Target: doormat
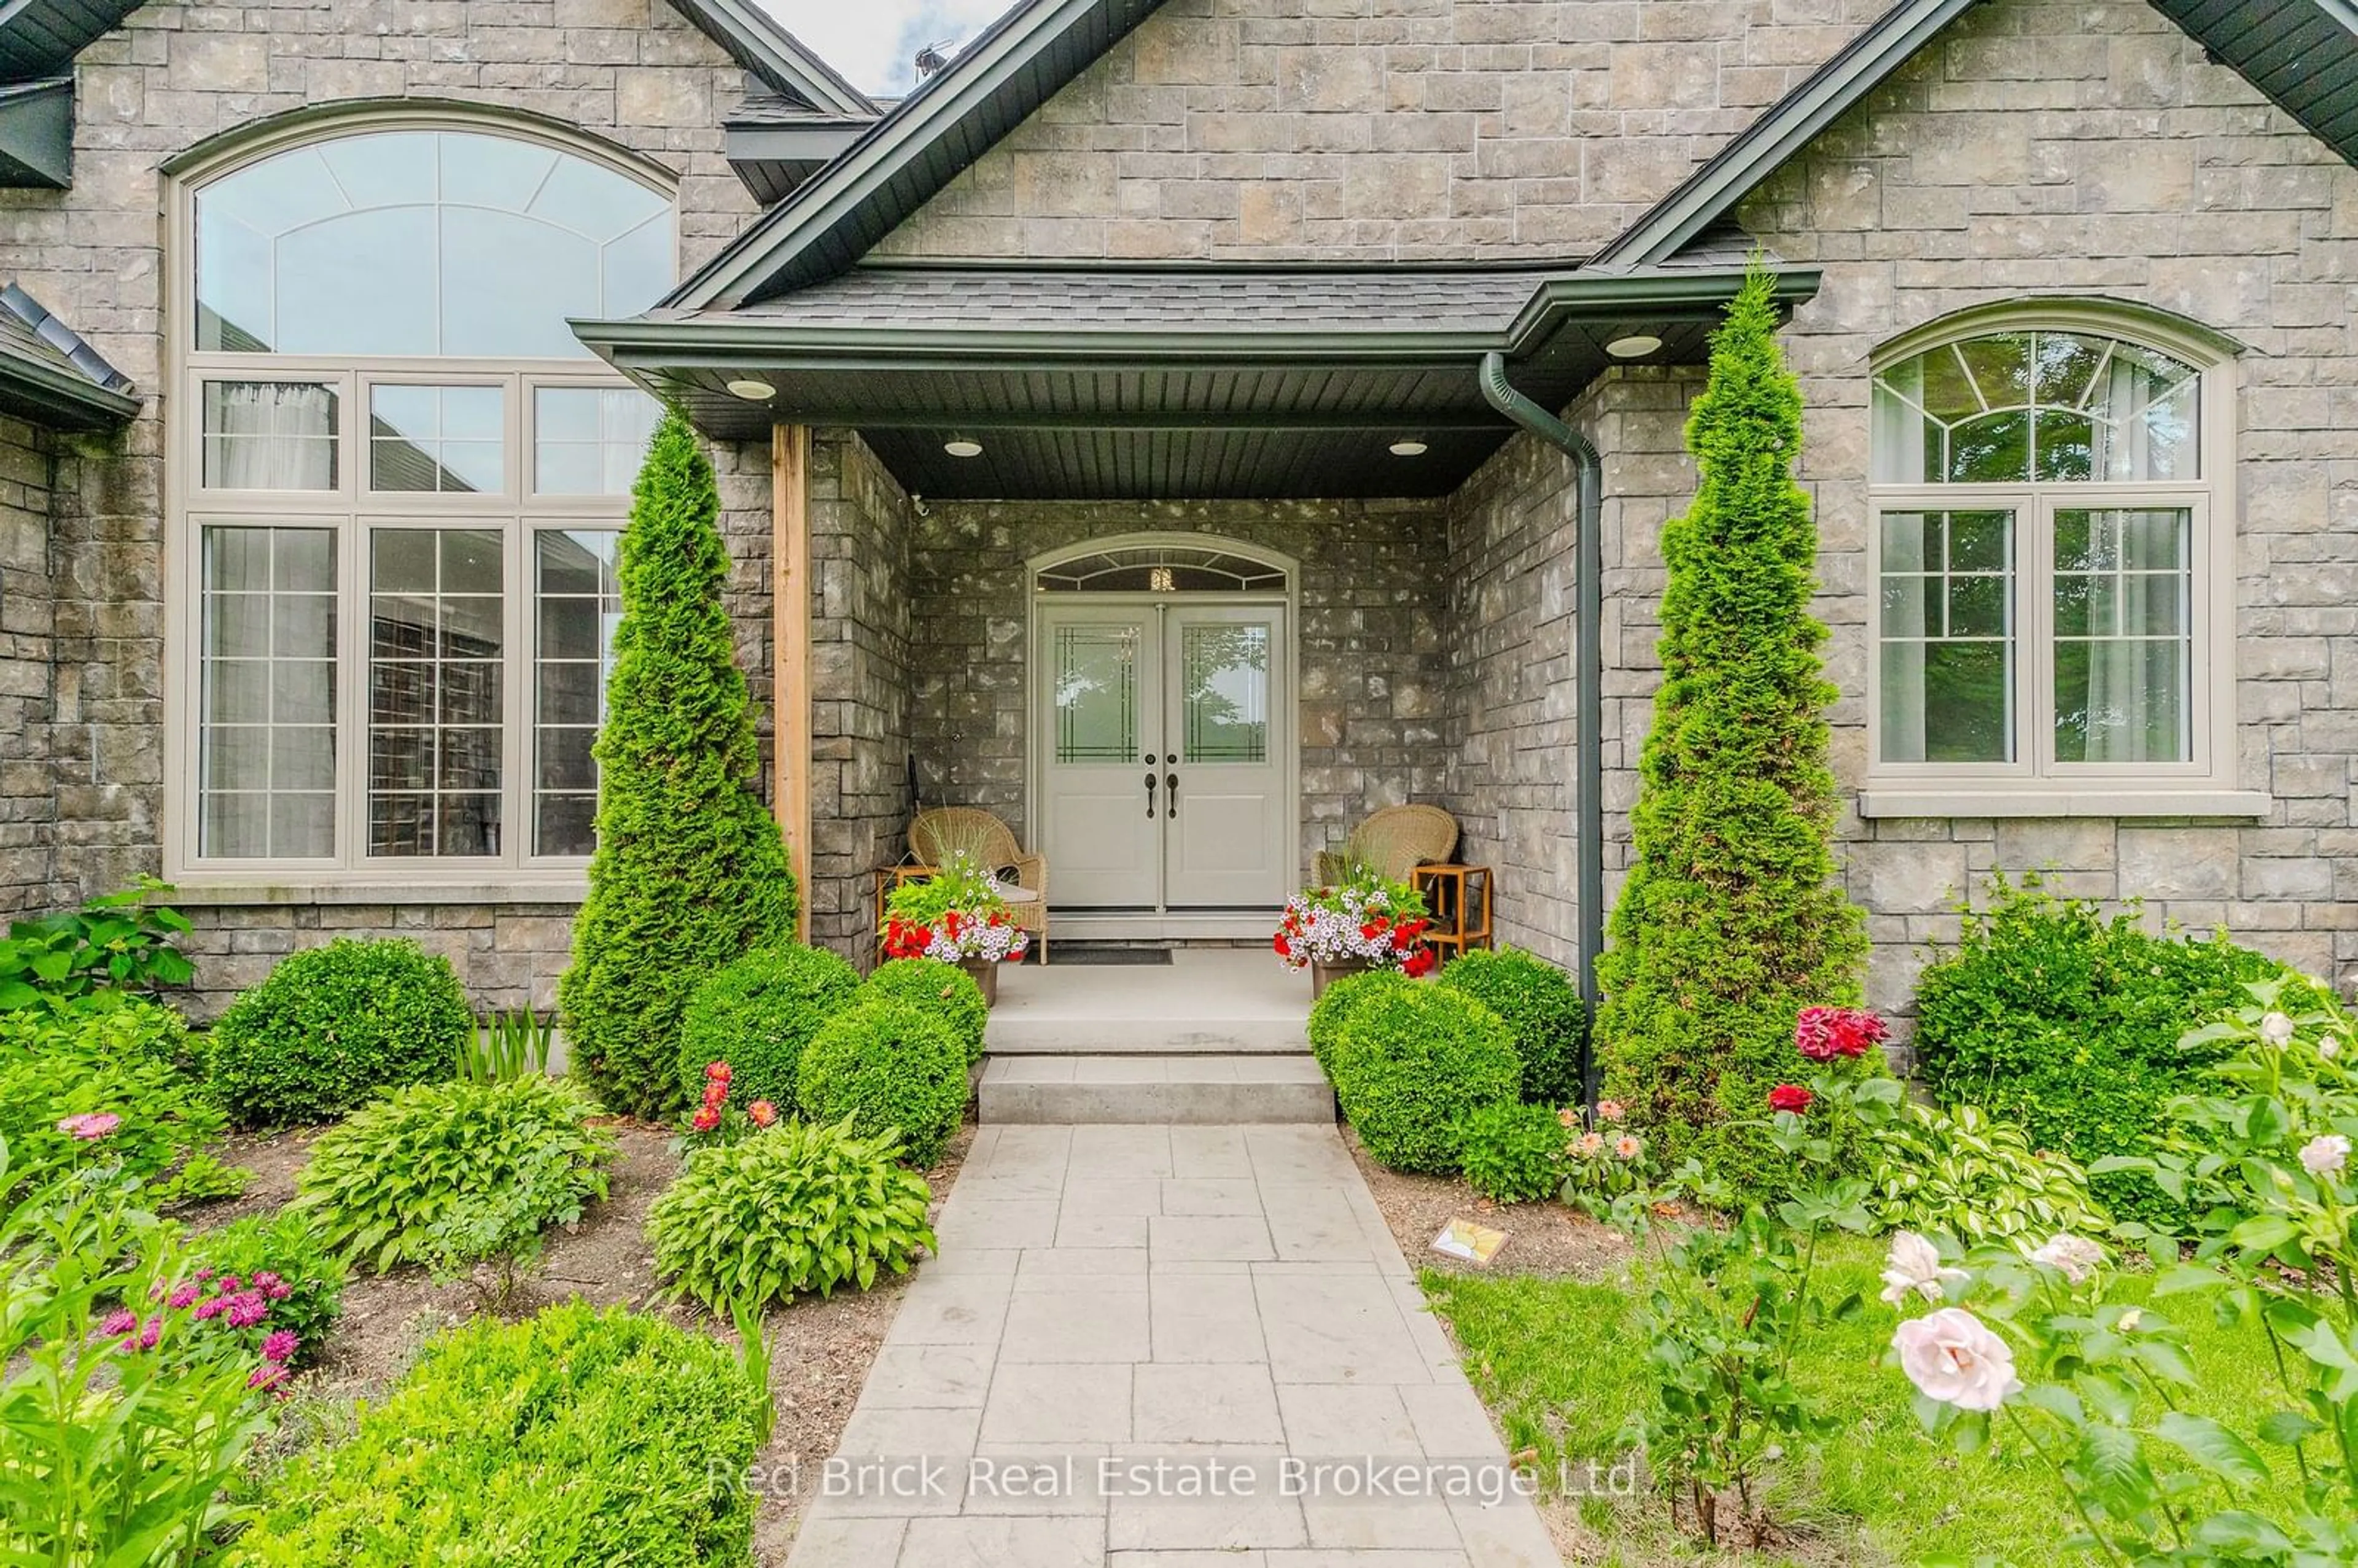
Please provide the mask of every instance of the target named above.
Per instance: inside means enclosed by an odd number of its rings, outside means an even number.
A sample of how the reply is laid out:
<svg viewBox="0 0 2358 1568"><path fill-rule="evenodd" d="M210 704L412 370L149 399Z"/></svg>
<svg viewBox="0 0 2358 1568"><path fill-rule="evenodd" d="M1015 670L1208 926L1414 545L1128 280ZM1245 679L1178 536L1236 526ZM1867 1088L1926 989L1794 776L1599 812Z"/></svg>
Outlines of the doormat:
<svg viewBox="0 0 2358 1568"><path fill-rule="evenodd" d="M1169 966L1172 962L1171 949L1163 947L1132 947L1089 946L1058 941L1049 950L1049 968L1069 965L1111 967Z"/></svg>

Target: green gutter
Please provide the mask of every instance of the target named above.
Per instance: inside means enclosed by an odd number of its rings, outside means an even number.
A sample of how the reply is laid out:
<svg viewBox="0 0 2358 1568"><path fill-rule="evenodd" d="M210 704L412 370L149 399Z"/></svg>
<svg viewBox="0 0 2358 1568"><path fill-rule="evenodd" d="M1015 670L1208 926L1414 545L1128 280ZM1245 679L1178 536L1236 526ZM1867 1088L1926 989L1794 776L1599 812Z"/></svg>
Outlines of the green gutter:
<svg viewBox="0 0 2358 1568"><path fill-rule="evenodd" d="M73 371L0 351L0 404L22 416L63 429L82 430L108 428L135 417L143 405L137 396L95 385Z"/></svg>
<svg viewBox="0 0 2358 1568"><path fill-rule="evenodd" d="M1576 320L1625 321L1639 317L1692 321L1717 321L1747 276L1744 268L1732 268L1580 274L1541 282L1506 334L1508 352L1519 358L1531 353L1564 325ZM1778 302L1788 308L1812 298L1819 290L1823 272L1814 266L1772 266Z"/></svg>

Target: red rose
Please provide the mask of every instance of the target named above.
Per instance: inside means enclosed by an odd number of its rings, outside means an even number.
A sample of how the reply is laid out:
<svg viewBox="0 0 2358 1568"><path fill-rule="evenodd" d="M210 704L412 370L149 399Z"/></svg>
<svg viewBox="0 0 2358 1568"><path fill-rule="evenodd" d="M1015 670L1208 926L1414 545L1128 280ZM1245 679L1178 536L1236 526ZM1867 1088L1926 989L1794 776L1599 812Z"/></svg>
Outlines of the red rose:
<svg viewBox="0 0 2358 1568"><path fill-rule="evenodd" d="M1807 1087L1790 1084L1781 1084L1773 1088L1768 1097L1769 1107L1773 1111L1799 1114L1805 1113L1815 1097Z"/></svg>
<svg viewBox="0 0 2358 1568"><path fill-rule="evenodd" d="M1802 1010L1797 1021L1795 1034L1796 1048L1807 1059L1823 1062L1840 1057L1855 1058L1864 1054L1869 1046L1888 1038L1888 1029L1879 1016L1866 1010L1821 1006Z"/></svg>

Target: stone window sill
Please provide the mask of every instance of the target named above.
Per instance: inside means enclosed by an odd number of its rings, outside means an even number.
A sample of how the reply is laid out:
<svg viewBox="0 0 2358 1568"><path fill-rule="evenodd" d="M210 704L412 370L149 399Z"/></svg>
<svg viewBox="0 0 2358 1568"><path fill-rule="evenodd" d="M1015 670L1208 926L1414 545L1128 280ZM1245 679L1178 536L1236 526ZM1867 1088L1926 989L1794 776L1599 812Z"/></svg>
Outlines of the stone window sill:
<svg viewBox="0 0 2358 1568"><path fill-rule="evenodd" d="M1943 817L2090 817L2111 818L2163 817L2254 818L2266 816L2273 800L2266 792L2190 788L2094 791L1943 789L1920 787L1884 788L1869 787L1859 795L1858 814L1862 818Z"/></svg>
<svg viewBox="0 0 2358 1568"><path fill-rule="evenodd" d="M377 883L350 881L276 883L213 882L184 875L166 901L177 907L308 905L579 905L588 893L586 878L437 883Z"/></svg>

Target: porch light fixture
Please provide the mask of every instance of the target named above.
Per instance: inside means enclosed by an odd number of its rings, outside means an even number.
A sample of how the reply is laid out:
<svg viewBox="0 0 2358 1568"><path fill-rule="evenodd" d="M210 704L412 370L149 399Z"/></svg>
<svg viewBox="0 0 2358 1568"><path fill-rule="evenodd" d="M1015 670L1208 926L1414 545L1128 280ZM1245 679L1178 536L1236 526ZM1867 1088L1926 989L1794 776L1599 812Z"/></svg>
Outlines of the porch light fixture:
<svg viewBox="0 0 2358 1568"><path fill-rule="evenodd" d="M740 378L728 381L725 387L733 396L751 402L765 402L774 397L776 390L773 385L766 382L751 378Z"/></svg>
<svg viewBox="0 0 2358 1568"><path fill-rule="evenodd" d="M1649 334L1633 334L1613 340L1606 344L1606 352L1614 357L1623 359L1635 359L1652 354L1662 347L1662 341L1660 337Z"/></svg>
<svg viewBox="0 0 2358 1568"><path fill-rule="evenodd" d="M1407 458L1421 456L1429 449L1426 441L1412 438L1404 438L1390 443L1389 450L1394 456Z"/></svg>
<svg viewBox="0 0 2358 1568"><path fill-rule="evenodd" d="M958 435L945 441L943 449L947 455L960 459L972 459L981 455L983 448L979 441L968 436Z"/></svg>

